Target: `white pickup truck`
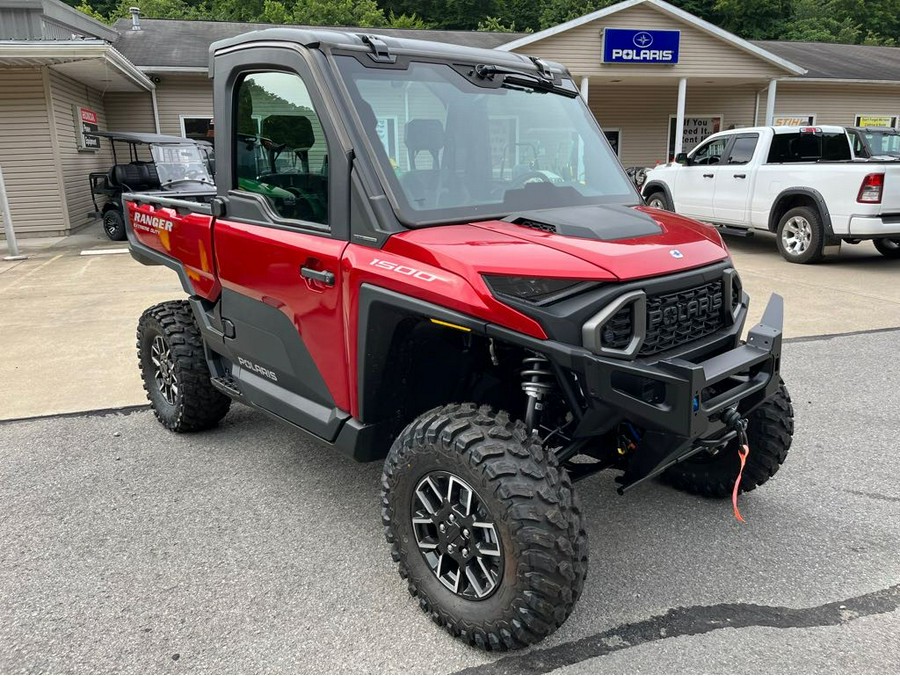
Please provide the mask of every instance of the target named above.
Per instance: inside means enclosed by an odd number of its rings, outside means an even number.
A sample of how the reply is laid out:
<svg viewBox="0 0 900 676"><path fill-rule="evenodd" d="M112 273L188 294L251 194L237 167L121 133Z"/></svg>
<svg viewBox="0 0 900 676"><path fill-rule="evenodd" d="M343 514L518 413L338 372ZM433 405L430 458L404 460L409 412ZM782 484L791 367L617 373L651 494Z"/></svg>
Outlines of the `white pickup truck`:
<svg viewBox="0 0 900 676"><path fill-rule="evenodd" d="M839 250L840 244L872 240L880 253L889 258L900 258L900 162L853 161L846 129L835 126L808 127L759 127L735 129L712 135L689 153L679 155L674 162L649 171L642 192L648 205L672 211L722 227L726 231L750 234L754 228L777 233L778 250L787 261L812 264L828 252Z"/></svg>

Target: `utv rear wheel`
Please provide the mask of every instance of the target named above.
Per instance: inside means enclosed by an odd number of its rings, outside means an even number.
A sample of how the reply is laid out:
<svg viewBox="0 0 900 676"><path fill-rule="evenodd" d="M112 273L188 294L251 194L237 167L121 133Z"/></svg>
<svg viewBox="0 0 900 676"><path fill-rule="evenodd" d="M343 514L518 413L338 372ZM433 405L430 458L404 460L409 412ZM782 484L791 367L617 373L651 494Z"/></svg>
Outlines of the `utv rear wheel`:
<svg viewBox="0 0 900 676"><path fill-rule="evenodd" d="M825 235L820 216L815 209L808 207L796 207L788 211L782 216L777 229L777 247L783 258L789 262L802 264L819 262L824 254L824 247Z"/></svg>
<svg viewBox="0 0 900 676"><path fill-rule="evenodd" d="M122 213L114 208L104 212L102 221L104 232L109 239L115 241L124 241L126 238L126 233L124 219Z"/></svg>
<svg viewBox="0 0 900 676"><path fill-rule="evenodd" d="M156 416L165 427L176 432L199 431L213 427L227 414L231 400L213 387L205 357L202 339L188 301L169 301L152 307L144 312L138 324L137 335L138 356L144 387Z"/></svg>
<svg viewBox="0 0 900 676"><path fill-rule="evenodd" d="M749 492L763 484L777 472L785 460L791 445L794 428L793 407L786 387L782 384L774 396L750 414L747 432L750 450L740 485L740 492ZM739 470L740 463L736 441L733 441L713 455L707 453L699 454L668 469L663 475L663 479L673 486L687 492L713 498L725 498L730 496Z"/></svg>
<svg viewBox="0 0 900 676"><path fill-rule="evenodd" d="M896 259L900 258L900 239L879 238L874 240L873 243L876 249L885 257L891 259Z"/></svg>
<svg viewBox="0 0 900 676"><path fill-rule="evenodd" d="M523 424L487 406L450 405L425 413L408 426L395 441L384 465L382 498L385 533L402 577L408 580L408 590L433 621L461 640L489 651L520 648L539 641L559 627L569 616L582 590L587 568L587 543L578 503L568 476L544 450L536 437L528 435Z"/></svg>

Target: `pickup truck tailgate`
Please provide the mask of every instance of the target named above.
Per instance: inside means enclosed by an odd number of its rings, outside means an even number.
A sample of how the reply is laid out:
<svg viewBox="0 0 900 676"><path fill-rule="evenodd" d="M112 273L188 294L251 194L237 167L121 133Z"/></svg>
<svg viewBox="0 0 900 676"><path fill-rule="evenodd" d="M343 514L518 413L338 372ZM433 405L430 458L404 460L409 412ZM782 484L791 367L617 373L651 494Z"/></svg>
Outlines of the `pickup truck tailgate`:
<svg viewBox="0 0 900 676"><path fill-rule="evenodd" d="M882 199L881 214L900 214L900 161L892 163L886 163L879 168L884 167L885 177Z"/></svg>

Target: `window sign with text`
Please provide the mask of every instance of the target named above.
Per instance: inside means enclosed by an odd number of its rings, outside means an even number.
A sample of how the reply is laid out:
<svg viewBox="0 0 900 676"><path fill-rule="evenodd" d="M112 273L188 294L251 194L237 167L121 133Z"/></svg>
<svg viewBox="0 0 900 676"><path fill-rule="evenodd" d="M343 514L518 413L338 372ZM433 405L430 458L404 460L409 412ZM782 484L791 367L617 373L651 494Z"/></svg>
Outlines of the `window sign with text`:
<svg viewBox="0 0 900 676"><path fill-rule="evenodd" d="M898 118L896 115L885 115L859 114L855 118L855 126L862 127L884 127L897 128Z"/></svg>
<svg viewBox="0 0 900 676"><path fill-rule="evenodd" d="M723 115L695 116L690 115L684 117L684 125L682 139L682 152L689 152L707 138L723 129ZM670 159L674 157L675 149L676 118L673 114L670 118L668 153Z"/></svg>

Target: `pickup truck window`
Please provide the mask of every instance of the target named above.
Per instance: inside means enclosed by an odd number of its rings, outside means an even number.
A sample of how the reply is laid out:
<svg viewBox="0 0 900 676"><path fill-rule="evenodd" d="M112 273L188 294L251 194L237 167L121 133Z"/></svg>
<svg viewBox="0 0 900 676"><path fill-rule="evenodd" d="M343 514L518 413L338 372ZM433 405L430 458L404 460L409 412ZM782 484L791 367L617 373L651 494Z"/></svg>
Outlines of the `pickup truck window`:
<svg viewBox="0 0 900 676"><path fill-rule="evenodd" d="M849 141L845 132L794 132L774 135L770 148L768 159L768 163L783 163L849 160L851 158Z"/></svg>
<svg viewBox="0 0 900 676"><path fill-rule="evenodd" d="M532 89L530 76L506 79L503 73L482 80L450 65L413 61L405 68L367 67L351 55L336 58L361 124L395 199L400 220L412 227L491 217L501 217L523 210L585 204L638 204L637 195L592 116L580 98L543 90L540 80Z"/></svg>
<svg viewBox="0 0 900 676"><path fill-rule="evenodd" d="M700 165L710 165L719 164L731 137L726 136L708 141L697 148L697 149L691 157L691 164Z"/></svg>
<svg viewBox="0 0 900 676"><path fill-rule="evenodd" d="M245 75L236 90L235 182L233 188L263 195L278 215L288 219L324 224L328 224L328 152L326 139L305 84L297 74L283 72L264 72Z"/></svg>
<svg viewBox="0 0 900 676"><path fill-rule="evenodd" d="M740 165L747 164L752 158L758 143L759 138L759 134L741 135L736 137L730 151L726 164L731 165Z"/></svg>

